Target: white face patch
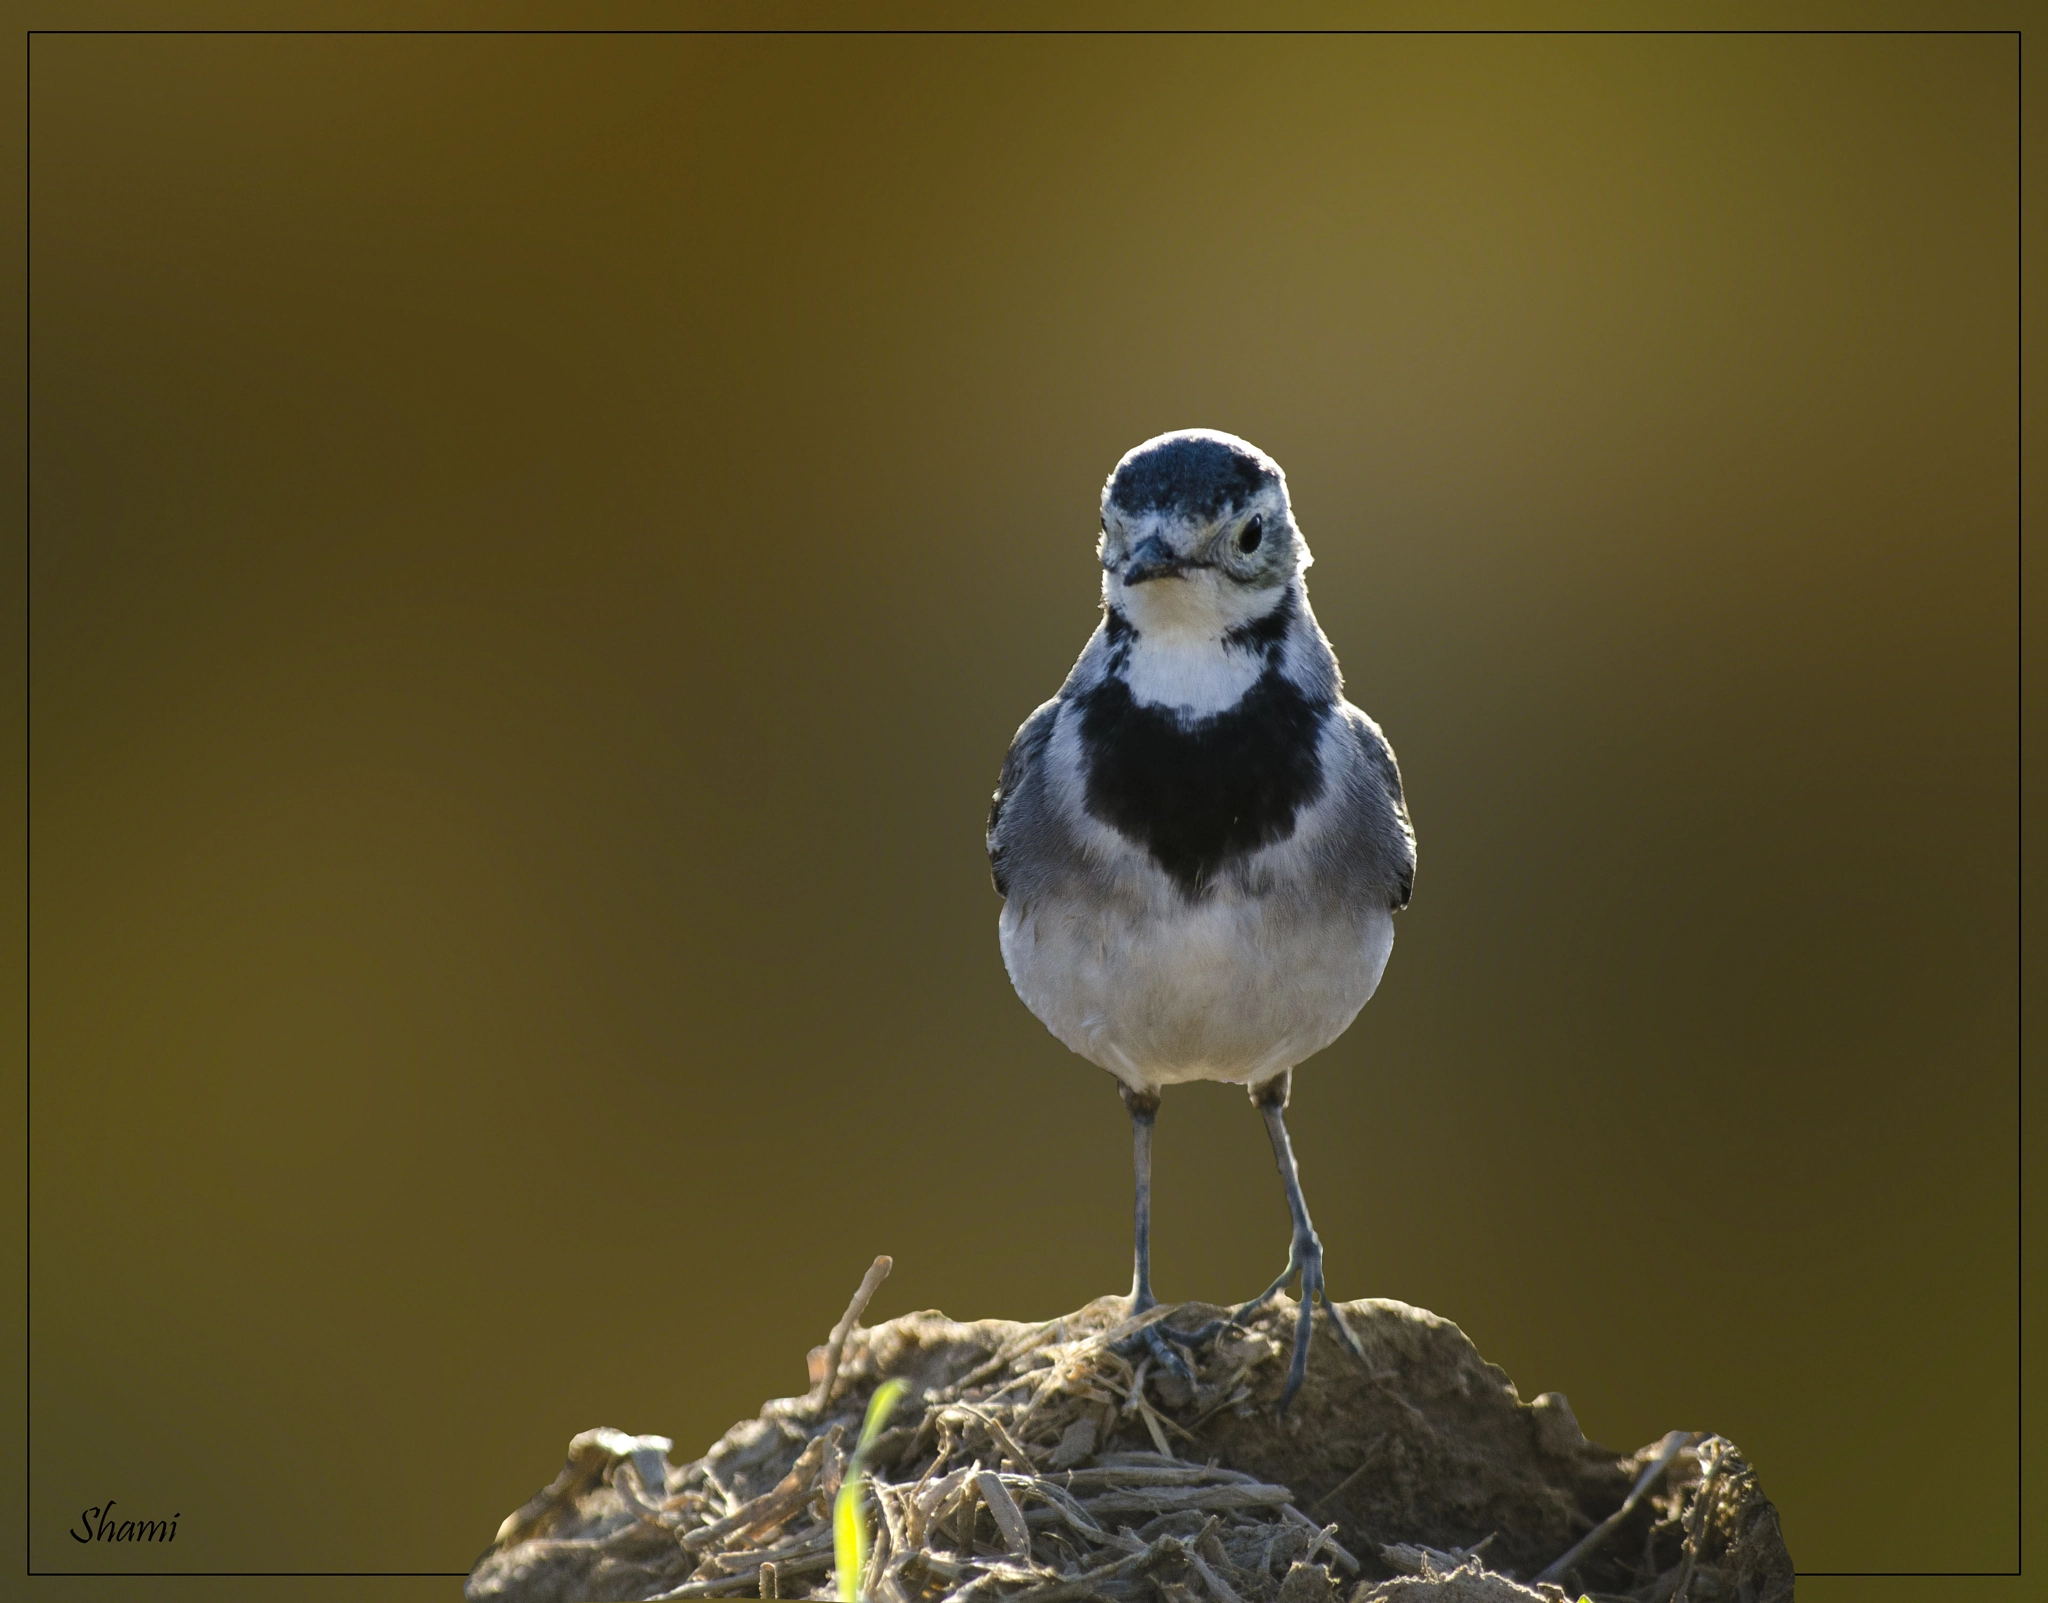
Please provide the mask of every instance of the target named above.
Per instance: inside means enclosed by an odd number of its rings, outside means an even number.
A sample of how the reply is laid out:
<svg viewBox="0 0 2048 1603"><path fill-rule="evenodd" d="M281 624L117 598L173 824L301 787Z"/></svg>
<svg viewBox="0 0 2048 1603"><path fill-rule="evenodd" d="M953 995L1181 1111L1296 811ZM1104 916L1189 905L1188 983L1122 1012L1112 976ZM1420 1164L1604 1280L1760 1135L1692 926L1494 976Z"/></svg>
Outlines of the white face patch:
<svg viewBox="0 0 2048 1603"><path fill-rule="evenodd" d="M1182 709L1195 717L1211 715L1233 706L1256 681L1265 666L1260 652L1224 646L1224 633L1269 613L1283 595L1276 589L1250 590L1215 571L1198 569L1178 577L1162 577L1129 587L1115 574L1105 575L1105 597L1136 629L1124 675L1136 702Z"/></svg>
<svg viewBox="0 0 2048 1603"><path fill-rule="evenodd" d="M1235 705L1256 681L1265 666L1259 654L1224 648L1218 639L1203 640L1141 633L1132 644L1123 676L1137 703L1176 708L1196 717L1212 715Z"/></svg>

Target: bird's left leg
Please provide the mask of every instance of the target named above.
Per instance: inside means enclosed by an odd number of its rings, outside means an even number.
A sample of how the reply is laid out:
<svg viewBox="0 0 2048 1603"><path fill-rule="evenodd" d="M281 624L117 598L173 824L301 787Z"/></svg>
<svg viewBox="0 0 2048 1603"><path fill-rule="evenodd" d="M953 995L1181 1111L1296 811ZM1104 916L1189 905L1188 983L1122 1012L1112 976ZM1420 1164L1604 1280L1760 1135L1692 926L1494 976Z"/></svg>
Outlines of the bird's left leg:
<svg viewBox="0 0 2048 1603"><path fill-rule="evenodd" d="M1283 1414L1305 1379L1314 1303L1320 1297L1346 1349L1363 1361L1364 1353L1338 1307L1329 1299L1324 1284L1322 1244L1313 1227L1304 1200L1284 1116L1291 1088L1291 1069L1250 1090L1252 1098L1264 1116L1286 1196L1293 1227L1287 1267L1265 1291L1233 1312L1231 1322L1240 1323L1272 1299L1298 1273L1301 1280L1300 1304L1290 1371L1280 1406Z"/></svg>

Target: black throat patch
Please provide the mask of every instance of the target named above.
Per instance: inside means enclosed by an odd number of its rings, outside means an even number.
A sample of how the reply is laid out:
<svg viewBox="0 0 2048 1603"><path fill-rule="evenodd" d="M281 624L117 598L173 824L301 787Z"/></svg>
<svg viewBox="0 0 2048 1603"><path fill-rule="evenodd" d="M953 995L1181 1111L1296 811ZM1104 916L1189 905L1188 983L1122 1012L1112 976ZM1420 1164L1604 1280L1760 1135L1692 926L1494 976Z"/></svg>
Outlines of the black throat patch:
<svg viewBox="0 0 2048 1603"><path fill-rule="evenodd" d="M1078 697L1087 767L1084 804L1089 814L1146 850L1189 900L1199 900L1226 863L1291 836L1299 810L1317 800L1324 785L1317 744L1328 707L1313 702L1277 669L1277 639L1261 675L1234 707L1185 725L1171 708L1138 704L1121 674L1121 652L1102 681ZM1110 629L1113 646L1129 635L1130 624L1112 611Z"/></svg>

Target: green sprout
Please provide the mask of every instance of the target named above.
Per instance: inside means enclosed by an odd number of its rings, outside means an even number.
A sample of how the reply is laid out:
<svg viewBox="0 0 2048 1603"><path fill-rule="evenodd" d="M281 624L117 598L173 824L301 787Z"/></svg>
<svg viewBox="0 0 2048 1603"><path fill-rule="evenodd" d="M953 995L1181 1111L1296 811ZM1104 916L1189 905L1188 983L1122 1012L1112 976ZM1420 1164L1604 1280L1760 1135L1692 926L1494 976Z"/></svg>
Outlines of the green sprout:
<svg viewBox="0 0 2048 1603"><path fill-rule="evenodd" d="M841 1603L865 1603L866 1569L869 1549L864 1468L869 1451L908 1385L902 1379L891 1379L878 1388L871 1398L855 1450L848 1461L834 1507L833 1524L838 1587Z"/></svg>

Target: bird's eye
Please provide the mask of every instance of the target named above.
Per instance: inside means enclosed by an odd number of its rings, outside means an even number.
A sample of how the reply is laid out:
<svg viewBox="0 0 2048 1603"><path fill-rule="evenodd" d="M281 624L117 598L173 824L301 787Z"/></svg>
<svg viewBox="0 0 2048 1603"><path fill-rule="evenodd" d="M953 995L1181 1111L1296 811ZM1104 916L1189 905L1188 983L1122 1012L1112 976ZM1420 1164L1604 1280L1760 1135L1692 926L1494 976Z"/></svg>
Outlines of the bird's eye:
<svg viewBox="0 0 2048 1603"><path fill-rule="evenodd" d="M1240 532L1236 540L1237 547L1242 552L1248 554L1258 549L1263 538L1263 519L1261 515L1253 518Z"/></svg>

